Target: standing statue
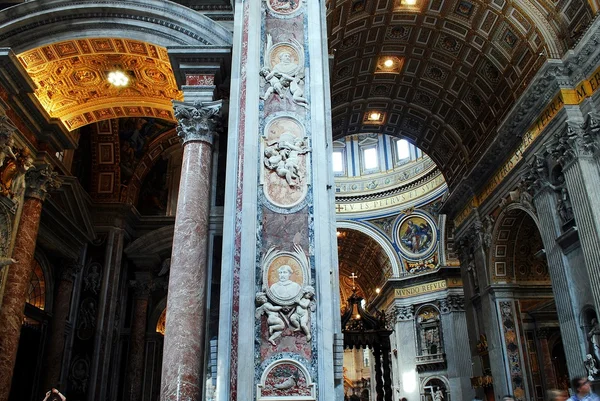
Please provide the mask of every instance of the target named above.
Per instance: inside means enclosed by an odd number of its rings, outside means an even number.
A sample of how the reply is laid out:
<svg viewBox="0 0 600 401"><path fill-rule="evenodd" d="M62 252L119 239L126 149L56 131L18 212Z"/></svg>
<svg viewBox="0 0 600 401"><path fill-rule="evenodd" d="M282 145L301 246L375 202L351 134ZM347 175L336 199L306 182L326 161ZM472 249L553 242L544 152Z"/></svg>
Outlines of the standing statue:
<svg viewBox="0 0 600 401"><path fill-rule="evenodd" d="M590 352L595 356L597 362L600 362L600 325L595 317L591 322L592 328L587 336L590 342L591 346Z"/></svg>
<svg viewBox="0 0 600 401"><path fill-rule="evenodd" d="M443 401L444 397L445 398L441 389L438 387L436 391L434 392L433 396L433 400L436 401Z"/></svg>
<svg viewBox="0 0 600 401"><path fill-rule="evenodd" d="M599 372L597 367L596 366L596 362L594 358L591 354L587 354L584 360L584 365L588 373L588 380L593 381L594 381Z"/></svg>
<svg viewBox="0 0 600 401"><path fill-rule="evenodd" d="M0 195L13 198L18 198L25 189L25 173L34 166L33 162L33 158L27 148L17 150L15 160L8 160L0 169Z"/></svg>

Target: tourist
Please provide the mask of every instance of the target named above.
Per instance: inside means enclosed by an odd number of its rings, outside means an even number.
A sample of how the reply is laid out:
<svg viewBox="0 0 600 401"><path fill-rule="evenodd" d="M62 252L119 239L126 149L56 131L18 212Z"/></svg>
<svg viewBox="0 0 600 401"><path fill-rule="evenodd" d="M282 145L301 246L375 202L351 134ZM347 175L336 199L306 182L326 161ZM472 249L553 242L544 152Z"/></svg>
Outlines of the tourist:
<svg viewBox="0 0 600 401"><path fill-rule="evenodd" d="M579 377L572 380L571 383L574 393L569 399L571 401L600 401L600 397L591 391L590 382L587 377Z"/></svg>

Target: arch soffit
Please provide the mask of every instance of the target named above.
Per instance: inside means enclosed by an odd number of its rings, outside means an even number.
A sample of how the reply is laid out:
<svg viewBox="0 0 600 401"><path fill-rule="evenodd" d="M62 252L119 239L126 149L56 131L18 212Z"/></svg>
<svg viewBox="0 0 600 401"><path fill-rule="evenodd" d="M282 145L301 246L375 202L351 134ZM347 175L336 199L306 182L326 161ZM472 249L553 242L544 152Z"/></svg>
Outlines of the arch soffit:
<svg viewBox="0 0 600 401"><path fill-rule="evenodd" d="M512 203L505 206L500 212L494 223L492 234L492 242L490 246L489 254L487 257L489 267L487 272L488 278L491 283L495 282L493 275L494 268L494 262L496 258L496 247L499 241L499 236L503 222L512 213L520 212L521 214L519 223L511 227L511 232L510 237L502 241L510 241L513 237L517 237L520 229L523 223L523 219L529 217L533 221L536 228L541 235L540 223L537 215L531 210L524 207L517 203Z"/></svg>
<svg viewBox="0 0 600 401"><path fill-rule="evenodd" d="M131 258L137 256L146 256L152 254L157 255L172 248L174 228L173 224L149 232L138 238L130 244L124 249L124 253Z"/></svg>
<svg viewBox="0 0 600 401"><path fill-rule="evenodd" d="M340 228L354 230L363 233L375 241L381 248L389 259L391 264L393 276L398 278L400 275L400 261L397 253L389 240L375 229L364 224L352 221L343 220L337 222L337 228Z"/></svg>
<svg viewBox="0 0 600 401"><path fill-rule="evenodd" d="M152 142L149 148L137 164L130 182L127 187L127 191L124 192L126 198L120 200L136 206L138 200L140 191L145 178L163 154L168 153L173 147L180 146L180 141L174 129L163 134Z"/></svg>
<svg viewBox="0 0 600 401"><path fill-rule="evenodd" d="M54 0L39 0L21 4L0 12L0 46L9 46L17 53L45 45L75 38L115 37L137 40L163 46L232 46L232 33L218 23L191 9L176 3L152 0L87 1L83 2Z"/></svg>

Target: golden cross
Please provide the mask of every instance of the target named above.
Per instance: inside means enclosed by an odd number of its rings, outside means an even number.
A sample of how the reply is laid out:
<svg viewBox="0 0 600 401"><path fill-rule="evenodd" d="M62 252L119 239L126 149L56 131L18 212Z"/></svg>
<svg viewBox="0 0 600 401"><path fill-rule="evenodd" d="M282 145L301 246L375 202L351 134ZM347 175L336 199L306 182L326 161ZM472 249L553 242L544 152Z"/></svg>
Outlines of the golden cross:
<svg viewBox="0 0 600 401"><path fill-rule="evenodd" d="M352 274L351 272L350 278L352 278L353 282L353 290L355 287L355 279L359 277L353 272Z"/></svg>

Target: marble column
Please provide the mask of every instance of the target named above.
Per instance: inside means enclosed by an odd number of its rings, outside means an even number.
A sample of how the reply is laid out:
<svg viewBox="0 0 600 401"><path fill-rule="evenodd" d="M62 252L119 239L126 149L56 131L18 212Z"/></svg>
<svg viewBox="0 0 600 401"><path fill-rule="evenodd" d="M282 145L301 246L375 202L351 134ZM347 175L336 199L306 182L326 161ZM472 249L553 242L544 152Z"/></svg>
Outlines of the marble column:
<svg viewBox="0 0 600 401"><path fill-rule="evenodd" d="M538 181L538 188L534 196L534 202L539 219L540 232L546 255L548 266L560 327L561 335L567 362L570 378L585 375L582 363L583 359L580 344L585 343L586 339L580 338L580 332L573 308L574 302L572 290L569 284L569 267L565 256L556 240L561 233L561 224L556 212L556 200L554 191L546 185L540 186L542 181Z"/></svg>
<svg viewBox="0 0 600 401"><path fill-rule="evenodd" d="M600 311L600 259L600 250L597 246L600 242L600 185L600 173L599 164L596 154L598 147L598 120L588 116L587 122L582 124L579 120L567 121L565 129L556 136L556 142L552 147L553 155L562 166L567 190L576 224L593 295L595 310Z"/></svg>
<svg viewBox="0 0 600 401"><path fill-rule="evenodd" d="M75 260L67 260L62 262L62 264L59 269L56 294L54 301L52 310L53 314L49 338L46 348L46 353L42 375L43 379L41 388L44 392L53 387L65 390L64 385L61 381L61 372L64 370L62 365L64 358L66 335L66 326L68 321L71 308L71 303L74 286L74 282L77 275L82 270L82 266Z"/></svg>
<svg viewBox="0 0 600 401"><path fill-rule="evenodd" d="M208 219L210 203L211 176L213 140L218 126L218 116L221 106L221 102L199 103L188 103L174 102L175 114L178 120L178 133L183 140L184 153L175 224L169 281L161 386L161 401L187 400L197 401L201 398L204 381L202 374L205 347L207 259Z"/></svg>
<svg viewBox="0 0 600 401"><path fill-rule="evenodd" d="M144 364L145 338L149 298L152 287L152 282L149 273L141 275L136 272L136 280L131 282L134 293L134 300L129 352L129 363L127 375L126 394L126 398L131 401L140 401L142 394L142 384Z"/></svg>
<svg viewBox="0 0 600 401"><path fill-rule="evenodd" d="M539 341L539 347L540 355L538 355L538 358L542 372L543 379L547 390L553 389L557 389L557 380L552 361L552 356L548 341L549 329L545 328L541 328L536 331L536 335Z"/></svg>
<svg viewBox="0 0 600 401"><path fill-rule="evenodd" d="M29 171L26 176L26 191L12 256L17 261L10 266L6 279L6 288L0 313L0 374L0 401L6 401L9 395L24 314L24 310L33 268L33 261L43 202L45 198L47 190L58 187L59 182L49 166L45 165Z"/></svg>

